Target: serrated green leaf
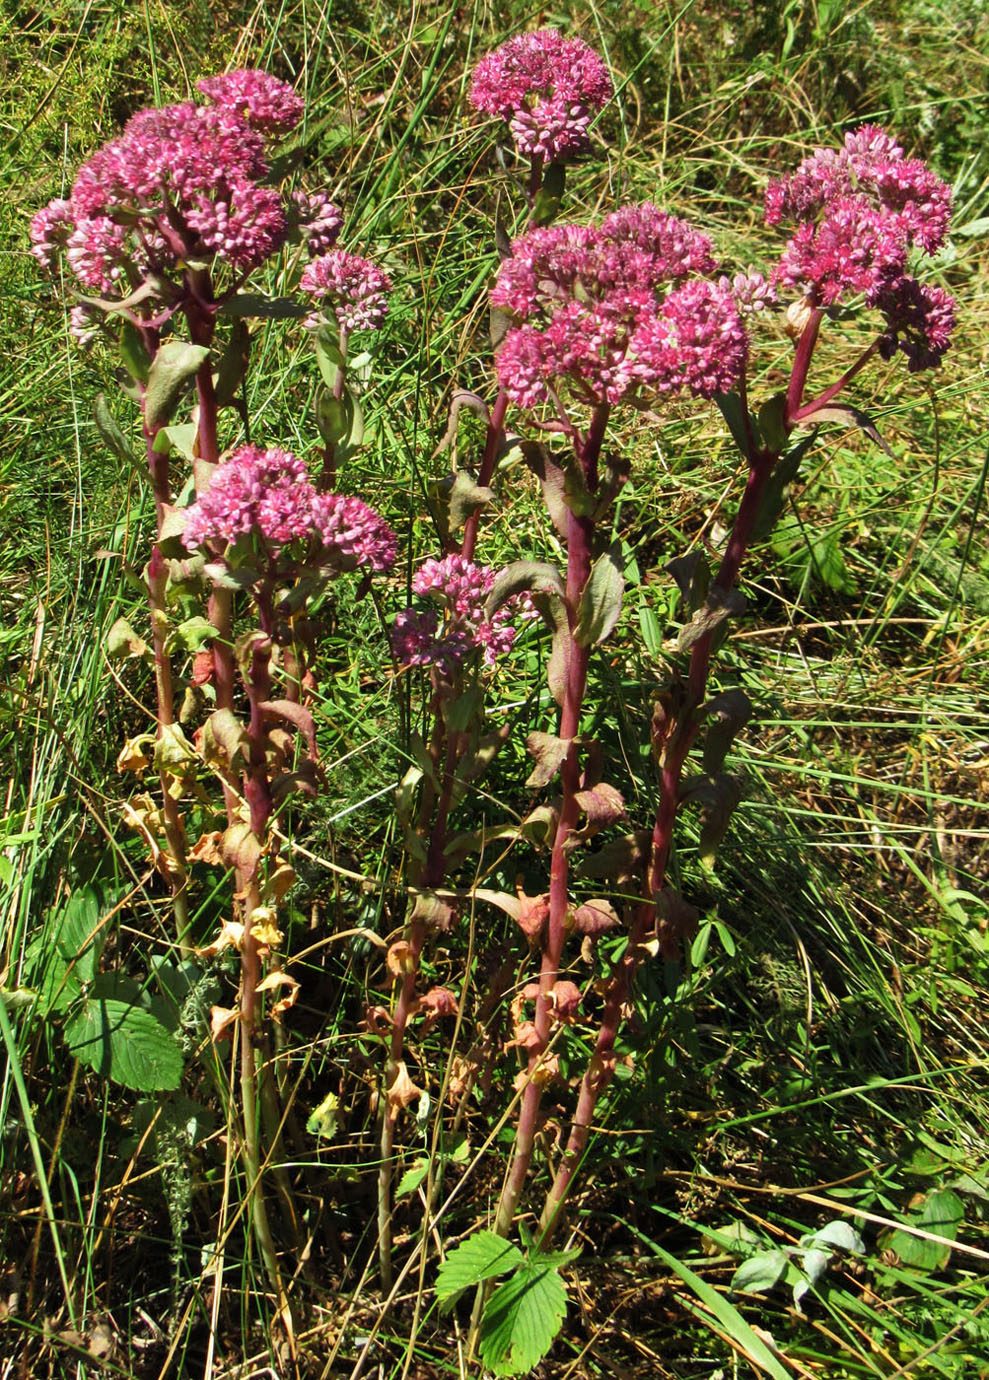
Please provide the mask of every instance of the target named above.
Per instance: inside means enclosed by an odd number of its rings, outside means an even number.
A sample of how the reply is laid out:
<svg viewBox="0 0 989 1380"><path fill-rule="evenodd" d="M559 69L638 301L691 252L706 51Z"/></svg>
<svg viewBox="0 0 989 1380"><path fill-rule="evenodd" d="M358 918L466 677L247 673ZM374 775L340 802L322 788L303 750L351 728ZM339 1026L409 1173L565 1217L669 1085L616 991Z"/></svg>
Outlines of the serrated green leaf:
<svg viewBox="0 0 989 1380"><path fill-rule="evenodd" d="M526 1374L545 1356L559 1331L566 1313L567 1301L566 1288L556 1268L536 1261L523 1264L507 1282L497 1288L485 1308L480 1327L479 1352L482 1363L498 1377Z"/></svg>
<svg viewBox="0 0 989 1380"><path fill-rule="evenodd" d="M490 1231L484 1230L475 1233L449 1254L439 1269L436 1285L437 1298L443 1300L486 1279L497 1277L521 1265L524 1259L518 1248L512 1243Z"/></svg>
<svg viewBox="0 0 989 1380"><path fill-rule="evenodd" d="M331 1091L313 1111L306 1122L306 1130L308 1134L313 1135L320 1139L331 1139L336 1135L338 1128L339 1097L336 1093Z"/></svg>
<svg viewBox="0 0 989 1380"><path fill-rule="evenodd" d="M183 1057L180 1047L162 1024L150 1013L138 1006L112 1000L87 1000L66 1025L65 1038L71 1053L98 1074L133 1090L146 1092L176 1089L180 1084L183 1068Z"/></svg>

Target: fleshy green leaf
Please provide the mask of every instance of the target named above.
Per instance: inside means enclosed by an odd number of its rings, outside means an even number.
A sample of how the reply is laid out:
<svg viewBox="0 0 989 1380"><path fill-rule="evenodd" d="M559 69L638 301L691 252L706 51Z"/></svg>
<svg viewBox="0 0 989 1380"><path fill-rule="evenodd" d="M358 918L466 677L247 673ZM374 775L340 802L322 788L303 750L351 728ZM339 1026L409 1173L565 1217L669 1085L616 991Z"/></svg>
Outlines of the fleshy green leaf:
<svg viewBox="0 0 989 1380"><path fill-rule="evenodd" d="M167 340L160 346L150 367L144 399L144 417L147 427L152 430L169 422L174 411L194 376L209 354L209 348L178 340Z"/></svg>
<svg viewBox="0 0 989 1380"><path fill-rule="evenodd" d="M537 1259L521 1265L511 1279L497 1288L485 1308L480 1329L479 1352L482 1363L497 1376L521 1375L530 1371L546 1354L559 1331L566 1313L567 1301L566 1288L555 1266Z"/></svg>
<svg viewBox="0 0 989 1380"><path fill-rule="evenodd" d="M98 393L94 402L94 418L100 437L111 452L128 467L139 473L144 473L136 462L129 442L111 413L104 394Z"/></svg>
<svg viewBox="0 0 989 1380"><path fill-rule="evenodd" d="M582 646L598 645L610 635L621 615L624 580L620 552L612 548L595 561L581 596L575 639Z"/></svg>
<svg viewBox="0 0 989 1380"><path fill-rule="evenodd" d="M799 1242L802 1248L820 1248L825 1247L835 1250L840 1250L863 1255L866 1250L865 1243L857 1231L848 1222L841 1220L835 1220L816 1231L804 1235Z"/></svg>
<svg viewBox="0 0 989 1380"><path fill-rule="evenodd" d="M65 1038L72 1055L101 1075L130 1089L147 1092L176 1089L180 1084L183 1068L183 1059L180 1047L158 1019L139 1006L112 999L88 1000L66 1025Z"/></svg>
<svg viewBox="0 0 989 1380"><path fill-rule="evenodd" d="M124 318L121 324L120 339L121 358L127 372L135 382L145 383L149 375L151 359L138 329L131 320Z"/></svg>
<svg viewBox="0 0 989 1380"><path fill-rule="evenodd" d="M245 377L249 363L251 339L249 329L243 320L237 319L233 324L229 341L220 359L213 379L216 402L219 407L227 406L233 400Z"/></svg>
<svg viewBox="0 0 989 1380"><path fill-rule="evenodd" d="M484 1280L497 1277L524 1264L524 1258L516 1245L490 1231L483 1230L474 1233L449 1254L439 1269L436 1284L437 1297L442 1301Z"/></svg>
<svg viewBox="0 0 989 1380"><path fill-rule="evenodd" d="M918 1236L900 1229L884 1233L879 1239L883 1249L894 1251L902 1264L909 1268L928 1271L944 1268L951 1254L950 1242L956 1238L959 1226L964 1218L964 1205L957 1193L950 1189L940 1189L928 1194L918 1215L911 1217L909 1224L943 1239L943 1243Z"/></svg>
<svg viewBox="0 0 989 1380"><path fill-rule="evenodd" d="M740 1265L733 1275L730 1286L733 1291L745 1293L757 1293L769 1290L781 1280L786 1272L789 1262L787 1254L783 1250L775 1249L757 1253L751 1256Z"/></svg>

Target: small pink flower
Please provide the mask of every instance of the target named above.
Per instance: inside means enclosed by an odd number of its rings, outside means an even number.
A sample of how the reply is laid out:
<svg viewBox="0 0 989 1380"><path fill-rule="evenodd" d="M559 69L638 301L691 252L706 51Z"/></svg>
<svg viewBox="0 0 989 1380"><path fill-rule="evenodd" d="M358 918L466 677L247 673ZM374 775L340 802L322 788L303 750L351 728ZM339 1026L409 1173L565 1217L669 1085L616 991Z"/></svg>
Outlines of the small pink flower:
<svg viewBox="0 0 989 1380"><path fill-rule="evenodd" d="M302 274L299 286L333 311L341 331L349 333L358 330L378 328L384 321L388 308L387 296L391 289L391 281L384 272L368 260L341 250L333 250L309 262ZM313 324L318 324L318 313Z"/></svg>
<svg viewBox="0 0 989 1380"><path fill-rule="evenodd" d="M564 38L557 30L547 29L515 36L481 60L474 72L469 97L476 110L507 121L521 153L541 156L550 164L571 157L585 149L589 143L588 129L592 113L604 106L614 93L611 78L601 58L581 40Z"/></svg>
<svg viewBox="0 0 989 1380"><path fill-rule="evenodd" d="M32 252L43 269L53 271L59 252L63 249L74 228L75 222L71 202L64 199L54 199L45 207L36 213L30 222L30 236L32 244Z"/></svg>
<svg viewBox="0 0 989 1380"><path fill-rule="evenodd" d="M341 211L325 193L310 193L300 190L294 190L291 197L296 223L304 235L310 255L314 256L323 254L332 249L339 235L343 219Z"/></svg>
<svg viewBox="0 0 989 1380"><path fill-rule="evenodd" d="M213 194L196 193L186 215L186 222L198 235L203 245L214 254L241 269L249 269L258 266L273 254L284 241L288 228L280 197L274 190L257 186L250 181L236 180L225 190L219 190Z"/></svg>
<svg viewBox="0 0 989 1380"><path fill-rule="evenodd" d="M232 111L248 124L270 133L287 133L299 123L304 109L303 101L288 84L259 70L247 69L199 80L196 88L218 106Z"/></svg>
<svg viewBox="0 0 989 1380"><path fill-rule="evenodd" d="M699 276L717 271L709 238L650 203L626 207L606 217L598 227L565 225L535 230L512 243L512 255L502 265L490 300L511 312L519 324L507 332L497 358L498 379L513 400L525 408L550 401L566 385L582 404L618 403L641 388L673 393L684 389L705 398L735 385L745 362L747 343L734 293ZM752 282L750 292L768 294L768 287Z"/></svg>
<svg viewBox="0 0 989 1380"><path fill-rule="evenodd" d="M906 355L910 373L938 366L949 345L955 322L955 300L949 293L935 286L925 286L907 274L883 284L868 300L881 311L886 320L887 330L880 340L879 349L883 358L891 359L898 350Z"/></svg>
<svg viewBox="0 0 989 1380"><path fill-rule="evenodd" d="M797 230L784 251L773 280L804 292L814 306L833 306L851 295L865 294L870 301L890 283L904 281L910 249L916 247L930 255L944 243L950 224L951 198L950 188L920 159L907 159L902 148L880 128L868 125L846 135L841 149L816 149L791 175L770 183L766 195L766 221L771 225L795 221ZM942 345L930 351L925 347L911 357L913 368L919 358L940 357ZM944 311L939 311L938 333L942 333ZM911 288L911 312L918 308Z"/></svg>
<svg viewBox="0 0 989 1380"><path fill-rule="evenodd" d="M311 506L312 527L332 559L349 567L365 565L376 571L389 570L394 564L397 552L397 538L392 530L375 511L358 498L331 493L314 495Z"/></svg>

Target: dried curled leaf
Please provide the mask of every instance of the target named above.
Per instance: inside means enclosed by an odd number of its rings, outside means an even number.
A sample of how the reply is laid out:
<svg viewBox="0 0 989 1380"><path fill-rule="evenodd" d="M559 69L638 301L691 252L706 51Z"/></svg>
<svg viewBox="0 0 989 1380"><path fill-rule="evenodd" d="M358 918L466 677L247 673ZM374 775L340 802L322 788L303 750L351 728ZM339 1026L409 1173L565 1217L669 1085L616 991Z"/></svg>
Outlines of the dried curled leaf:
<svg viewBox="0 0 989 1380"><path fill-rule="evenodd" d="M528 789L538 789L546 786L558 772L570 749L573 739L568 738L564 739L548 733L533 731L526 737L526 748L537 764L525 784Z"/></svg>
<svg viewBox="0 0 989 1380"><path fill-rule="evenodd" d="M620 927L621 920L611 902L605 899L595 899L581 904L572 913L573 927L578 933L593 937Z"/></svg>
<svg viewBox="0 0 989 1380"><path fill-rule="evenodd" d="M716 586L709 591L703 606L695 611L690 622L681 629L677 642L677 649L682 652L688 650L703 637L716 631L728 618L740 615L745 610L745 600L743 595L736 589L726 591Z"/></svg>
<svg viewBox="0 0 989 1380"><path fill-rule="evenodd" d="M283 987L288 987L288 992L276 1002L272 1006L270 1014L274 1020L280 1022L282 1017L296 1002L300 989L300 985L298 981L280 969L275 969L266 976L257 986L257 992L273 991Z"/></svg>

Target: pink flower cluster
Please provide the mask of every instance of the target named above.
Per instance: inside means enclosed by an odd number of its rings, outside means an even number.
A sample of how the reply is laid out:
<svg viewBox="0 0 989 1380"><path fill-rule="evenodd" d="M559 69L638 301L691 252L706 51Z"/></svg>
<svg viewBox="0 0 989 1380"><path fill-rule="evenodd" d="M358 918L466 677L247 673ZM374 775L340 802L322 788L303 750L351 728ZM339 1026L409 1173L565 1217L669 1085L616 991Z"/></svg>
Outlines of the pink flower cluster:
<svg viewBox="0 0 989 1380"><path fill-rule="evenodd" d="M604 106L614 93L611 78L601 58L580 39L566 38L552 28L513 37L481 60L474 72L469 98L476 109L508 122L518 150L528 156L540 156L548 163L563 161L587 148L589 123L593 112Z"/></svg>
<svg viewBox="0 0 989 1380"><path fill-rule="evenodd" d="M702 277L716 272L709 238L650 203L628 206L606 217L598 227L565 225L535 230L512 243L512 256L503 263L490 300L513 314L518 324L506 334L497 359L499 381L514 401L528 408L551 399L566 381L580 402L615 404L641 388L674 393L685 389L704 398L730 389L739 378L747 356L747 341L739 305L759 292L748 281L738 301L732 282Z"/></svg>
<svg viewBox="0 0 989 1380"><path fill-rule="evenodd" d="M296 223L304 236L311 256L323 254L332 249L339 235L343 220L341 211L325 193L310 193L296 189L291 196L292 206Z"/></svg>
<svg viewBox="0 0 989 1380"><path fill-rule="evenodd" d="M374 570L386 570L394 563L397 547L396 537L376 512L357 498L315 492L304 463L289 451L245 445L235 450L214 472L208 489L187 509L183 543L191 551L212 541L230 545L248 534L260 536L275 549L296 540L312 541L318 548L315 554L320 561L347 568L365 564Z"/></svg>
<svg viewBox="0 0 989 1380"><path fill-rule="evenodd" d="M285 134L292 130L301 120L304 108L303 100L286 84L257 69L245 69L200 80L196 88L218 107L229 111L249 125L273 134Z"/></svg>
<svg viewBox="0 0 989 1380"><path fill-rule="evenodd" d="M34 217L31 226L32 250L41 265L51 271L61 250L83 288L105 294L119 287L128 292L146 278L164 278L190 261L220 259L243 273L263 262L285 241L290 223L277 191L262 184L269 171L266 155L270 138L291 129L302 116L302 101L286 83L259 71L241 71L207 79L199 84L210 103L204 106L191 101L135 114L118 137L97 151L80 169L68 200L56 199ZM331 212L324 197L318 207L305 207L320 247L329 243Z"/></svg>
<svg viewBox="0 0 989 1380"><path fill-rule="evenodd" d="M402 665L433 665L451 675L473 654L480 651L486 664L493 667L498 657L509 651L516 637L516 628L508 622L514 613L528 612L526 603L520 598L510 600L488 620L485 615L485 601L494 583L495 573L489 567L476 565L457 553L440 559L427 559L413 578L413 593L430 599L435 606L420 610L407 609L396 617L391 634L393 652Z"/></svg>
<svg viewBox="0 0 989 1380"><path fill-rule="evenodd" d="M307 325L315 329L324 321L326 308L332 311L341 332L348 334L358 330L378 329L384 320L388 309L388 294L393 286L387 275L369 260L342 250L333 250L313 260L304 270L300 282L300 288L320 301L320 310L307 319Z"/></svg>
<svg viewBox="0 0 989 1380"><path fill-rule="evenodd" d="M861 294L886 317L887 327L880 346L887 359L900 349L907 355L911 371L935 366L947 348L954 322L954 302L950 295L937 287L923 288L906 269L911 248L931 255L944 243L950 225L951 189L920 159L908 159L893 138L877 127L868 125L846 135L841 149L816 149L793 174L769 184L766 195L766 220L771 226L790 221L797 225L774 273L774 283L800 289L815 307L832 307L848 297Z"/></svg>

